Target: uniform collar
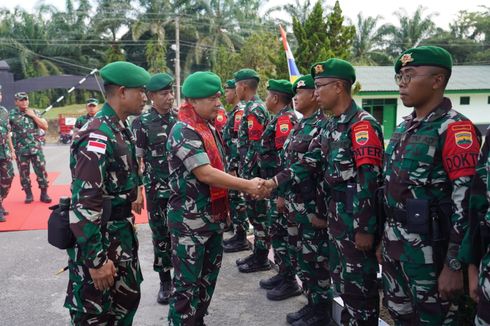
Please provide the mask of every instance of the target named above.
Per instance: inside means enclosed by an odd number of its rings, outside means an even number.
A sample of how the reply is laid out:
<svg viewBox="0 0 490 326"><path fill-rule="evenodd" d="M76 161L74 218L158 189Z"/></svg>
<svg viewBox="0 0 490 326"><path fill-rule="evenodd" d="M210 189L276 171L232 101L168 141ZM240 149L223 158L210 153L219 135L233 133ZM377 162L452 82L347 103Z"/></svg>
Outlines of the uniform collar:
<svg viewBox="0 0 490 326"><path fill-rule="evenodd" d="M306 124L313 124L319 119L320 119L323 114L322 110L320 109L318 109L315 113L310 116L306 118L303 118L303 122Z"/></svg>
<svg viewBox="0 0 490 326"><path fill-rule="evenodd" d="M337 123L342 123L344 124L349 123L356 114L358 112L359 108L355 102L355 101L352 100L350 108L339 116L340 117L334 117L335 120L337 120Z"/></svg>
<svg viewBox="0 0 490 326"><path fill-rule="evenodd" d="M111 128L115 130L122 131L125 129L127 129L127 125L125 121L120 120L119 118L112 107L106 102L103 106L101 110L96 114L96 117L105 117L107 121L108 121Z"/></svg>
<svg viewBox="0 0 490 326"><path fill-rule="evenodd" d="M452 108L452 104L449 98L444 97L441 103L435 108L422 120L420 121L428 122L432 122L437 120L446 114ZM406 121L411 121L415 120L416 116L415 109L412 113L402 118Z"/></svg>
<svg viewBox="0 0 490 326"><path fill-rule="evenodd" d="M154 115L155 115L156 118L160 118L160 117L165 119L169 117L170 115L171 110L170 109L167 113L163 114L159 113L154 107L151 107L150 112Z"/></svg>

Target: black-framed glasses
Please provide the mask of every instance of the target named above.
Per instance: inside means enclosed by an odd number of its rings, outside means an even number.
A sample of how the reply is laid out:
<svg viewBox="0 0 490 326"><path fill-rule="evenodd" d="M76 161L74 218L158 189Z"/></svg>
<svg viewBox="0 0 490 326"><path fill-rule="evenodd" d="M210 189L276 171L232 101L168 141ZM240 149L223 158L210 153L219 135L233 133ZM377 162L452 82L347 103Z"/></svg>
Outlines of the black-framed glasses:
<svg viewBox="0 0 490 326"><path fill-rule="evenodd" d="M402 83L407 84L409 84L412 79L413 78L417 77L421 77L434 76L438 74L403 74L399 73L394 75L395 82L398 86Z"/></svg>
<svg viewBox="0 0 490 326"><path fill-rule="evenodd" d="M335 81L331 81L323 84L316 84L315 82L315 89L319 89L330 84L337 82L337 80L333 80Z"/></svg>

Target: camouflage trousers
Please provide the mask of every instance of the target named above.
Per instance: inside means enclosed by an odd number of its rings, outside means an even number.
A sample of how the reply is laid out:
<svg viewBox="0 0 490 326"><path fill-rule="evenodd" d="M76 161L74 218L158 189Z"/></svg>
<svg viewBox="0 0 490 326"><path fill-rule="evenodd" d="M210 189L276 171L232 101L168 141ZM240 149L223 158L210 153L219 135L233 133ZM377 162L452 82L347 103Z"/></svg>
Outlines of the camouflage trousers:
<svg viewBox="0 0 490 326"><path fill-rule="evenodd" d="M349 325L357 325L362 323L373 324L377 325L379 313L379 296L377 282L377 277L378 265L374 249L368 253L355 249L354 235L348 231L345 236L337 238L330 235L330 262L329 260L330 271L336 292L340 294L344 303L344 307L349 315Z"/></svg>
<svg viewBox="0 0 490 326"><path fill-rule="evenodd" d="M249 228L249 223L247 217L246 207L246 203L244 198L242 194L237 191L231 190L227 193L229 194L230 208L230 212L233 224L237 230L245 231L246 232Z"/></svg>
<svg viewBox="0 0 490 326"><path fill-rule="evenodd" d="M303 283L303 287L306 291L309 302L315 304L325 304L333 299L333 293L329 269L329 242L327 229L316 229L310 224L298 223L298 237L299 247L297 259L301 277Z"/></svg>
<svg viewBox="0 0 490 326"><path fill-rule="evenodd" d="M169 270L172 268L171 259L171 246L170 235L167 224L167 214L168 198L163 198L149 199L154 195L146 191L147 204L149 223L152 233L152 239L154 254L153 270L157 272L164 272Z"/></svg>
<svg viewBox="0 0 490 326"><path fill-rule="evenodd" d="M486 325L490 325L490 255L487 253L483 258L480 265L479 278L479 301L477 305L477 313L474 321L475 325L481 326Z"/></svg>
<svg viewBox="0 0 490 326"><path fill-rule="evenodd" d="M456 325L456 313L458 309L457 305L448 301L444 301L439 297L438 290L438 279L434 264L419 264L394 260L383 252L383 261L382 270L383 274L384 304L388 309L396 325Z"/></svg>
<svg viewBox="0 0 490 326"><path fill-rule="evenodd" d="M2 203L3 199L5 199L7 196L9 192L14 175L14 171L12 161L9 159L1 159L0 162L0 204Z"/></svg>
<svg viewBox="0 0 490 326"><path fill-rule="evenodd" d="M289 242L288 225L288 221L285 214L278 212L276 203L277 197L273 196L268 202L269 204L267 214L271 224L270 231L270 236L274 254L274 261L278 266L280 275L294 276L296 271L296 266L292 264L296 261L291 259L291 251Z"/></svg>
<svg viewBox="0 0 490 326"><path fill-rule="evenodd" d="M206 235L181 235L171 232L172 248L172 261L174 268L174 274L173 283L175 290L170 300L169 315L169 325L188 326L195 326L196 322L205 316L213 295L221 265L223 249L222 244L222 233L211 232Z"/></svg>
<svg viewBox="0 0 490 326"><path fill-rule="evenodd" d="M30 166L31 162L34 171L37 177L37 181L40 188L48 188L48 178L47 173L45 167L45 160L43 152L39 150L38 154L28 155L19 155L17 158L17 164L19 172L20 180L21 185L23 190L31 188L30 171Z"/></svg>
<svg viewBox="0 0 490 326"><path fill-rule="evenodd" d="M267 200L263 199L261 200L257 200L247 199L247 215L250 222L254 228L254 253L258 250L264 251L269 250L270 246L270 234L269 236L270 222L269 217L267 213Z"/></svg>

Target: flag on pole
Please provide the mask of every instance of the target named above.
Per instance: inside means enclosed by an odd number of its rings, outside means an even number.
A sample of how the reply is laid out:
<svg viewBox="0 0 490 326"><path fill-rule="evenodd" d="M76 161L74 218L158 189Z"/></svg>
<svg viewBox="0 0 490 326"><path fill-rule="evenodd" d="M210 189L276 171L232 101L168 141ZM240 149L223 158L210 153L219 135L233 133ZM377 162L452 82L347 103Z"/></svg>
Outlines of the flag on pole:
<svg viewBox="0 0 490 326"><path fill-rule="evenodd" d="M290 82L292 83L298 78L301 76L295 62L294 58L287 41L286 34L282 26L280 24L280 31L283 44L285 50L288 63L288 69L290 78Z"/></svg>

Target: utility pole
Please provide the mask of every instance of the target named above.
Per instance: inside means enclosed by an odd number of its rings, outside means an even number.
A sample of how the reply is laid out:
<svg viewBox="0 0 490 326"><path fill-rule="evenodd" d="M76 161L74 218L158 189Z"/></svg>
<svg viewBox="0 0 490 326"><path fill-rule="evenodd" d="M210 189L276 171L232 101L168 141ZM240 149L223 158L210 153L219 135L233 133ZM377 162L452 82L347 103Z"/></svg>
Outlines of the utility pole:
<svg viewBox="0 0 490 326"><path fill-rule="evenodd" d="M181 78L180 69L180 39L179 20L179 16L176 16L175 22L176 32L176 44L175 55L176 53L175 62L175 67L176 87L176 91L177 107L180 107L181 93L181 81L180 76Z"/></svg>

